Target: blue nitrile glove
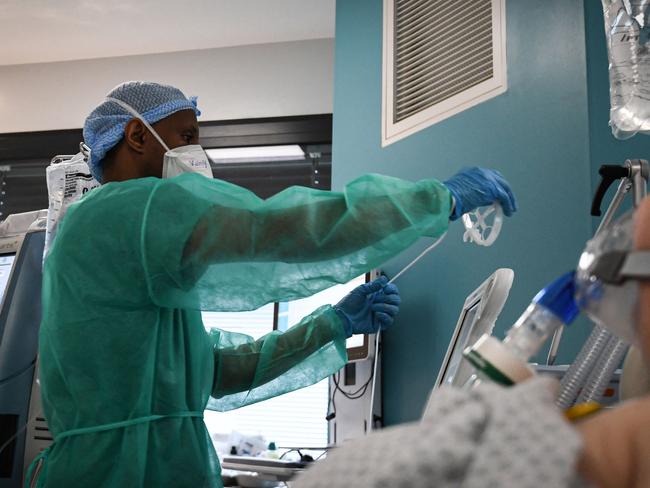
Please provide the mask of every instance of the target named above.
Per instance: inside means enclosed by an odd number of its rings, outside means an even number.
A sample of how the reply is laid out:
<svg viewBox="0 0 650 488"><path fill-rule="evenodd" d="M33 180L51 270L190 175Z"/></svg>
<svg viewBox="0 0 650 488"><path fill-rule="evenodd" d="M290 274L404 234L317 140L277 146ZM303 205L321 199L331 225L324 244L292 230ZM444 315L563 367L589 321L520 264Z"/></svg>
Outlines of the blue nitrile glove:
<svg viewBox="0 0 650 488"><path fill-rule="evenodd" d="M443 183L449 190L454 198L455 206L450 220L456 220L462 215L479 207L488 206L496 202L500 204L505 215L509 217L517 210L517 203L514 195L507 181L498 171L475 167L462 170L448 180Z"/></svg>
<svg viewBox="0 0 650 488"><path fill-rule="evenodd" d="M343 323L347 337L356 334L365 334L376 333L379 329L384 330L392 325L394 318L398 313L401 301L398 289L394 284L388 284L388 280L384 275L371 282L358 286L333 307L341 319Z"/></svg>

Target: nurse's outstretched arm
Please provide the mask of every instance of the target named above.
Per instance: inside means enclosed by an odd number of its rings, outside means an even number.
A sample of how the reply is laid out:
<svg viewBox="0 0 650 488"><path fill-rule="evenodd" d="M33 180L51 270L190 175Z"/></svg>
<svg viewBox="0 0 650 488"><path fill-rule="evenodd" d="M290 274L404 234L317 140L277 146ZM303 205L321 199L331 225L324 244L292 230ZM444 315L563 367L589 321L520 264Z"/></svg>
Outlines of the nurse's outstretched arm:
<svg viewBox="0 0 650 488"><path fill-rule="evenodd" d="M424 235L437 236L446 229L450 214L450 194L442 184L434 180L426 180L414 183L378 175L367 175L351 183L341 193L311 189L304 187L292 187L266 200L262 200L252 195L247 205L242 206L226 199L216 202L213 208L199 222L188 244L187 255L204 263L257 262L280 261L296 263L320 262L355 254L364 249L372 249L374 244L397 233L407 234L412 239ZM215 180L215 190L232 190Z"/></svg>
<svg viewBox="0 0 650 488"><path fill-rule="evenodd" d="M151 196L145 214L142 236L143 260L152 298L159 306L197 308L205 310L250 310L269 302L308 296L336 283L343 283L380 265L411 245L421 236L439 236L447 229L451 207L451 196L445 186L436 180L425 180L414 183L378 175L368 175L351 182L343 192L322 191L300 187L290 188L264 201L246 189L218 180L211 180L195 175L185 175L158 183Z"/></svg>

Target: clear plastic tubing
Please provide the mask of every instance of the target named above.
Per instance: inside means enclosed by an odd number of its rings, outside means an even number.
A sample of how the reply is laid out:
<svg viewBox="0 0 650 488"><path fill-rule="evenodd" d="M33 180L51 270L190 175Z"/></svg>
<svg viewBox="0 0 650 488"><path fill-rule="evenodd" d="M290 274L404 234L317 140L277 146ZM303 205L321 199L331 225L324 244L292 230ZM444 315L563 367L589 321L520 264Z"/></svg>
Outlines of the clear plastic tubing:
<svg viewBox="0 0 650 488"><path fill-rule="evenodd" d="M504 346L518 358L526 362L538 352L551 334L564 325L571 324L579 312L574 299L575 288L574 279L574 273L570 272L563 275L551 283L537 294L525 311L507 333L503 341Z"/></svg>
<svg viewBox="0 0 650 488"><path fill-rule="evenodd" d="M372 431L374 427L374 403L376 386L378 362L380 339L381 341L381 329L376 333L375 342L375 349L373 363L373 367L371 391L368 425L368 432ZM395 281L418 262L427 254L438 246L444 239L448 232L446 231L428 247L394 276L389 282L389 284Z"/></svg>
<svg viewBox="0 0 650 488"><path fill-rule="evenodd" d="M628 348L628 344L622 341L616 336L613 335L607 343L592 372L587 379L584 387L578 398L577 403L592 402L600 402L603 396L603 394L616 370L619 366Z"/></svg>
<svg viewBox="0 0 650 488"><path fill-rule="evenodd" d="M511 328L502 342L515 356L524 361L527 361L539 351L550 335L563 325L564 322L554 313L542 304L538 303L531 303L517 321Z"/></svg>
<svg viewBox="0 0 650 488"><path fill-rule="evenodd" d="M563 377L560 384L560 392L556 402L557 406L563 409L571 407L574 403L581 389L585 384L589 375L594 369L595 365L612 336L608 330L599 326L595 326L591 334L583 346L576 358Z"/></svg>

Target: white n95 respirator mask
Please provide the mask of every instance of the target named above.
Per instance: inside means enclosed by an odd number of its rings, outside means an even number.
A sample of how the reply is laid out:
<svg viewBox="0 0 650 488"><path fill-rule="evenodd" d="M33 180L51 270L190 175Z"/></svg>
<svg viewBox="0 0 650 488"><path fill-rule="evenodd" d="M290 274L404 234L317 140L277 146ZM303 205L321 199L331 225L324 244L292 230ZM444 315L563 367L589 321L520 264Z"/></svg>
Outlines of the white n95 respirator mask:
<svg viewBox="0 0 650 488"><path fill-rule="evenodd" d="M166 151L163 158L163 165L162 178L167 179L185 173L197 173L209 178L213 178L213 175L209 159L202 146L197 144L193 145L180 146L171 150L149 123L134 109L129 105L121 100L110 97L106 100L116 103L126 110L142 122L163 147Z"/></svg>
<svg viewBox="0 0 650 488"><path fill-rule="evenodd" d="M180 174L190 172L198 173L209 178L213 178L213 175L208 156L200 145L190 145L182 146L169 150L160 139L161 144L168 150L164 155L162 178L171 178Z"/></svg>
<svg viewBox="0 0 650 488"><path fill-rule="evenodd" d="M637 328L638 316L639 280L650 280L650 251L634 251L634 235L635 213L631 210L588 242L581 256L576 274L576 300L579 306L594 322L610 331L629 344L638 344Z"/></svg>

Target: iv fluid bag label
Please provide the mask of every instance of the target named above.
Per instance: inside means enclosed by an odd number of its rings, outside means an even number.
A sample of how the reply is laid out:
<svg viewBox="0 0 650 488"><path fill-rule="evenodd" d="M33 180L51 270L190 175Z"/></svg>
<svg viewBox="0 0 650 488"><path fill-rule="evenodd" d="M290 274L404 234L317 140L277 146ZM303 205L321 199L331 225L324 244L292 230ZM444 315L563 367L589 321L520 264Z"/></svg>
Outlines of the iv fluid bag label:
<svg viewBox="0 0 650 488"><path fill-rule="evenodd" d="M100 186L99 182L92 177L88 166L80 154L71 160L49 165L46 171L46 176L49 200L44 258L48 253L56 234L57 227L70 205L78 200L89 191Z"/></svg>

